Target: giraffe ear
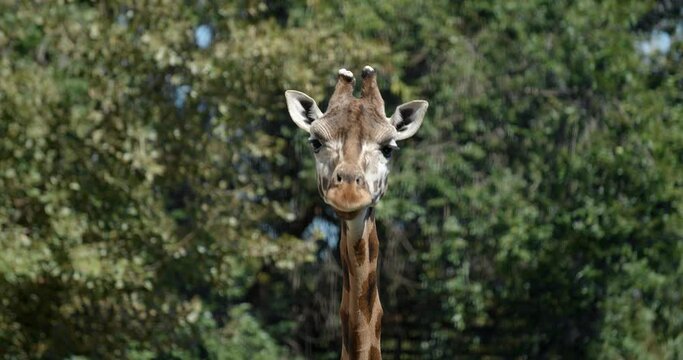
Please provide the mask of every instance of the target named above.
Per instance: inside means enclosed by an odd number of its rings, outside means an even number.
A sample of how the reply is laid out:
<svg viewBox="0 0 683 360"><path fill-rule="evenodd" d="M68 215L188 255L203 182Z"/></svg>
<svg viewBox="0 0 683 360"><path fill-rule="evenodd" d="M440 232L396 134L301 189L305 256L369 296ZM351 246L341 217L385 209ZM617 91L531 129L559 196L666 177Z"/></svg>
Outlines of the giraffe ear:
<svg viewBox="0 0 683 360"><path fill-rule="evenodd" d="M395 112L388 121L396 128L398 134L397 135L396 140L404 140L414 135L420 127L422 123L428 107L428 102L423 100L415 100L398 106Z"/></svg>
<svg viewBox="0 0 683 360"><path fill-rule="evenodd" d="M288 111L292 119L299 127L307 132L310 132L310 126L312 122L320 118L323 114L315 101L309 96L301 92L293 90L287 90L285 94Z"/></svg>

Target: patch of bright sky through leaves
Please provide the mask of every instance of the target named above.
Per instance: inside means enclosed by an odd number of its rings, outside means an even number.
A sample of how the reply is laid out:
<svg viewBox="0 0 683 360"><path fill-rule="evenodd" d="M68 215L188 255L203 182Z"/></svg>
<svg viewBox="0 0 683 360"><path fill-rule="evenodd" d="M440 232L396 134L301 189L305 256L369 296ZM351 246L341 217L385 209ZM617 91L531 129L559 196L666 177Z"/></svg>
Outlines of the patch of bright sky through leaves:
<svg viewBox="0 0 683 360"><path fill-rule="evenodd" d="M195 40L198 47L203 49L207 48L211 45L213 38L213 33L210 27L206 24L202 24L197 27L194 32Z"/></svg>
<svg viewBox="0 0 683 360"><path fill-rule="evenodd" d="M202 24L195 28L194 32L194 36L195 42L198 47L202 49L208 48L211 44L213 40L213 32L210 26L205 24ZM191 89L190 85L180 85L175 89L175 93L174 104L177 108L182 108Z"/></svg>
<svg viewBox="0 0 683 360"><path fill-rule="evenodd" d="M658 30L651 32L649 38L642 41L637 44L637 48L645 55L651 55L658 53L666 54L670 50L673 40L677 40L679 41L683 40L683 22L679 22L677 25L673 34L669 34L668 32Z"/></svg>

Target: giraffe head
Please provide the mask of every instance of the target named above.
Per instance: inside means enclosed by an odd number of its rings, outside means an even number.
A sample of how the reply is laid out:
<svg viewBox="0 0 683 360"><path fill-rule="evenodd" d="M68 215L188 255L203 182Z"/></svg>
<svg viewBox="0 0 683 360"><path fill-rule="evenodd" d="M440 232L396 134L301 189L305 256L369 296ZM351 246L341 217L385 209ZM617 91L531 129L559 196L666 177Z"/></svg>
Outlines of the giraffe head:
<svg viewBox="0 0 683 360"><path fill-rule="evenodd" d="M352 73L345 69L339 69L336 87L330 99L327 110L324 114L311 97L299 91L289 90L285 93L289 113L293 121L302 129L309 133L309 141L315 157L318 186L320 194L326 203L332 206L339 216L345 219L353 218L366 208L373 206L380 200L386 190L390 159L393 151L398 149L397 142L408 138L415 134L421 125L428 106L427 101L415 100L398 106L392 116L387 119L384 109L384 102L377 86L375 70L367 65L362 71L362 88L360 99L353 96L353 88L355 79Z"/></svg>

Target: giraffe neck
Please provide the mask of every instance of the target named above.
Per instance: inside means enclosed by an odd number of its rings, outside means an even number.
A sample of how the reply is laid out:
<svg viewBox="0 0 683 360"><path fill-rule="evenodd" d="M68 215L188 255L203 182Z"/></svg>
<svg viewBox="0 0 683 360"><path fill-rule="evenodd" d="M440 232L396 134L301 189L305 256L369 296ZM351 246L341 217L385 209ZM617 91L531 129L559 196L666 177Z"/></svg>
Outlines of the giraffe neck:
<svg viewBox="0 0 683 360"><path fill-rule="evenodd" d="M377 288L378 273L377 275L379 244L376 229L373 209L369 208L352 220L342 220L342 226L340 248L343 276L343 289L340 310L342 329L342 360L361 359L375 360L381 358L380 346L382 309Z"/></svg>

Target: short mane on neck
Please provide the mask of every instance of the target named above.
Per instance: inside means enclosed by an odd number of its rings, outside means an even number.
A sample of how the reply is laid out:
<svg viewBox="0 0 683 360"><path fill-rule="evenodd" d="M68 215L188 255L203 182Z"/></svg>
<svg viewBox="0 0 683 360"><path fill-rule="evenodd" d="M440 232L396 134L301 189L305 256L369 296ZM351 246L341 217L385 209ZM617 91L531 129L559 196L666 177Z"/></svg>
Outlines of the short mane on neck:
<svg viewBox="0 0 683 360"><path fill-rule="evenodd" d="M342 326L342 360L351 359L381 359L381 350L380 346L382 309L377 288L379 243L376 231L374 212L373 208L368 208L353 219L347 220L342 220L340 251L343 274L343 291L340 309L340 315Z"/></svg>

